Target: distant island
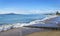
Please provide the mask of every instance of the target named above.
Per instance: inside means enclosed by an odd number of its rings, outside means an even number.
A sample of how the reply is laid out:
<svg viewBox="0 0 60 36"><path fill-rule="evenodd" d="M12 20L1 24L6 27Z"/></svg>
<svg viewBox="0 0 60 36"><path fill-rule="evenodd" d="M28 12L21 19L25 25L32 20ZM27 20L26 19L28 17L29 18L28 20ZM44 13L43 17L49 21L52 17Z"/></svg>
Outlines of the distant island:
<svg viewBox="0 0 60 36"><path fill-rule="evenodd" d="M2 15L19 15L19 14L16 14L16 13L6 13L6 14L2 14ZM20 15L21 15L21 14Z"/></svg>
<svg viewBox="0 0 60 36"><path fill-rule="evenodd" d="M58 11L54 12L56 13L44 13L44 15L60 15L60 12ZM11 13L7 13L5 14L1 14L4 15L23 15L25 14L21 14ZM31 15L33 15L32 13Z"/></svg>
<svg viewBox="0 0 60 36"><path fill-rule="evenodd" d="M5 14L8 15L15 15L15 13L7 13L9 14Z"/></svg>

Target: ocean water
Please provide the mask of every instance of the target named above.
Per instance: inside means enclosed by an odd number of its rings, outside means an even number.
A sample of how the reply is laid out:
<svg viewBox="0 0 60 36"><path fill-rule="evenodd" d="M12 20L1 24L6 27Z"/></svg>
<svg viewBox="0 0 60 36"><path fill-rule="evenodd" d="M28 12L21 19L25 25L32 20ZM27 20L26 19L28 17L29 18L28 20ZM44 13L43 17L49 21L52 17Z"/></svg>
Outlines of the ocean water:
<svg viewBox="0 0 60 36"><path fill-rule="evenodd" d="M0 25L4 24L8 24L17 23L27 23L31 22L35 20L40 20L48 16L46 15L34 14L0 14Z"/></svg>
<svg viewBox="0 0 60 36"><path fill-rule="evenodd" d="M0 33L2 31L6 31L12 28L16 28L26 26L36 24L38 24L36 26L40 25L41 27L41 25L49 27L49 26L52 27L50 26L55 26L56 27L55 21L58 22L60 22L60 15L59 17L55 16L48 15L34 14L0 14ZM49 22L47 26L47 23L44 24L39 21L42 20L40 21L44 20L43 21L50 18L52 17L55 19L49 21L52 21L54 24L49 24ZM53 17L57 17L55 18ZM30 32L29 30L28 32ZM53 22L53 21L54 21L55 22ZM39 22L40 22L40 23L39 24ZM35 26L36 25L34 25L34 26ZM40 28L39 27L39 29L40 29ZM34 31L34 30L33 29L33 31Z"/></svg>

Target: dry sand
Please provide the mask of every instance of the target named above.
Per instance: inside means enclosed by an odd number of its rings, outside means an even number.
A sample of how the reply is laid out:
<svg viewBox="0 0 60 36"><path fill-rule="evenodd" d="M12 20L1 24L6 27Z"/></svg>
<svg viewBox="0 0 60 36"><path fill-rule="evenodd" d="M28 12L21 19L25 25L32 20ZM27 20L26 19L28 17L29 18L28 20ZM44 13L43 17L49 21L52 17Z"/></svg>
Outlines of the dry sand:
<svg viewBox="0 0 60 36"><path fill-rule="evenodd" d="M51 31L47 32L37 32L26 35L27 36L60 36L60 31Z"/></svg>

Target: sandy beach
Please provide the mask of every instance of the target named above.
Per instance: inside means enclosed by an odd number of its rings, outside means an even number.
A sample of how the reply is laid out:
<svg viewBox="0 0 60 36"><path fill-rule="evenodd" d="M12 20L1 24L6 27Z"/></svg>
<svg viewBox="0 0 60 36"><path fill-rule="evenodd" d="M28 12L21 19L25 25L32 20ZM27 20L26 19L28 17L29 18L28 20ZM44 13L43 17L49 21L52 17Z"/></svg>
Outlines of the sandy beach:
<svg viewBox="0 0 60 36"><path fill-rule="evenodd" d="M29 34L40 31L41 30L43 29L33 28L27 28L19 27L21 28L17 28L6 31L2 32L0 32L0 36L24 36L28 34Z"/></svg>
<svg viewBox="0 0 60 36"><path fill-rule="evenodd" d="M51 31L47 32L37 32L26 35L27 36L60 36L60 31Z"/></svg>
<svg viewBox="0 0 60 36"><path fill-rule="evenodd" d="M0 32L0 36L20 36L19 33L20 35L19 31L21 30L18 30L22 28L17 28L19 29L15 29L7 30L9 31Z"/></svg>
<svg viewBox="0 0 60 36"><path fill-rule="evenodd" d="M9 30L8 31L0 32L0 36L60 36L60 31L58 30L53 30L47 31L43 29L33 28L25 28L19 27L21 28L17 28Z"/></svg>
<svg viewBox="0 0 60 36"><path fill-rule="evenodd" d="M56 30L52 30L39 28L31 28L25 27L21 27L18 25L19 28L16 28L12 29L2 32L0 32L0 36L60 36L60 31ZM29 25L31 25L30 23ZM51 19L50 18L50 20L51 20ZM48 21L49 21L49 20L48 19ZM47 22L47 21L46 20L46 22ZM16 26L17 26L17 25L16 24Z"/></svg>

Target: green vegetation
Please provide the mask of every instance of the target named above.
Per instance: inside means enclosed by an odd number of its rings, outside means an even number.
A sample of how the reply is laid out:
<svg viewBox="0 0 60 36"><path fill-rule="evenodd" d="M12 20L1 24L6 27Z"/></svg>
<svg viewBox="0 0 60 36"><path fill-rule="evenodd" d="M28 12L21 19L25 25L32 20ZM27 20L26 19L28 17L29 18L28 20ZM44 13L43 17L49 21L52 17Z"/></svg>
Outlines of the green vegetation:
<svg viewBox="0 0 60 36"><path fill-rule="evenodd" d="M60 15L60 14L57 10L56 15Z"/></svg>

